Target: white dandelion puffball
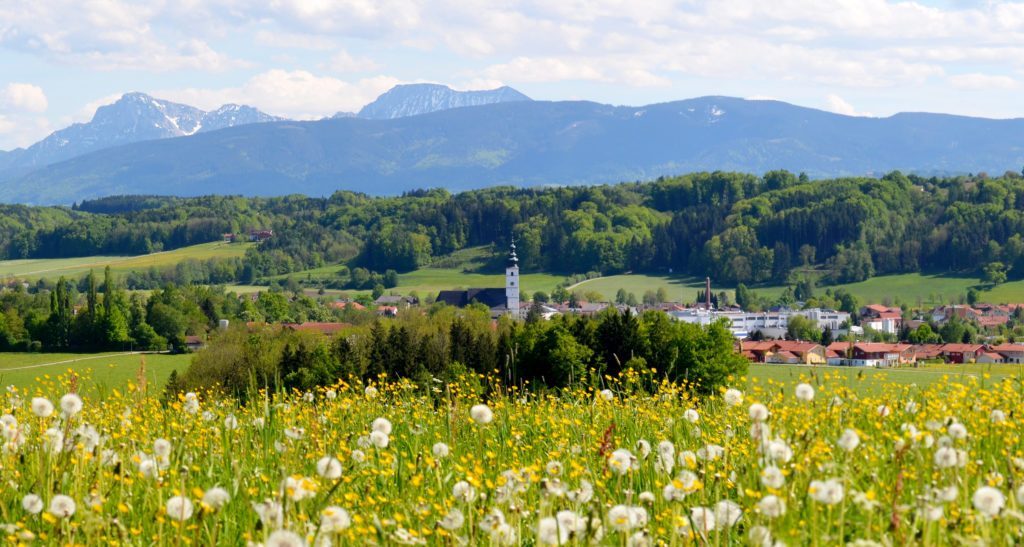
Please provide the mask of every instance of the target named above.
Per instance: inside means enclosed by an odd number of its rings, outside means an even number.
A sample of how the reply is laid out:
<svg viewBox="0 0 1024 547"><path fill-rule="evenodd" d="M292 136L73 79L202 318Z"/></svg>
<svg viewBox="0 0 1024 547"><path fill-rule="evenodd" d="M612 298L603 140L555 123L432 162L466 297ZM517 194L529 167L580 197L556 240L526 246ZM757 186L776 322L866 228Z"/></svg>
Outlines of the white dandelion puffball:
<svg viewBox="0 0 1024 547"><path fill-rule="evenodd" d="M159 438L154 441L154 455L160 457L166 457L170 455L172 447L170 442L165 439Z"/></svg>
<svg viewBox="0 0 1024 547"><path fill-rule="evenodd" d="M224 420L224 426L226 430L234 430L238 428L238 421L234 414L228 414Z"/></svg>
<svg viewBox="0 0 1024 547"><path fill-rule="evenodd" d="M361 450L356 449L351 452L351 459L357 463L362 463L365 461L366 457L365 453Z"/></svg>
<svg viewBox="0 0 1024 547"><path fill-rule="evenodd" d="M691 509L690 518L693 528L703 535L710 531L715 529L716 525L714 512L710 509L705 507L695 507Z"/></svg>
<svg viewBox="0 0 1024 547"><path fill-rule="evenodd" d="M620 475L624 475L637 465L637 461L630 451L625 449L617 449L608 457L608 467L614 472Z"/></svg>
<svg viewBox="0 0 1024 547"><path fill-rule="evenodd" d="M742 392L733 388L731 388L726 390L723 396L725 402L730 406L737 406L741 404L743 400L743 396Z"/></svg>
<svg viewBox="0 0 1024 547"><path fill-rule="evenodd" d="M599 392L601 399L607 402L613 401L614 397L614 393L608 389L604 389Z"/></svg>
<svg viewBox="0 0 1024 547"><path fill-rule="evenodd" d="M462 527L465 521L463 513L457 508L452 508L438 523L439 526L444 529L450 531L456 530Z"/></svg>
<svg viewBox="0 0 1024 547"><path fill-rule="evenodd" d="M51 416L54 411L54 404L49 400L42 397L36 397L31 400L31 409L34 415L41 418L45 418Z"/></svg>
<svg viewBox="0 0 1024 547"><path fill-rule="evenodd" d="M826 505L834 505L839 503L844 498L844 490L840 481L834 478L823 481L817 480L810 482L809 493L813 500Z"/></svg>
<svg viewBox="0 0 1024 547"><path fill-rule="evenodd" d="M371 429L373 431L379 431L389 436L392 432L392 424L387 418L379 417L372 422Z"/></svg>
<svg viewBox="0 0 1024 547"><path fill-rule="evenodd" d="M885 417L890 416L891 410L888 406L883 404L878 406L876 410L879 417Z"/></svg>
<svg viewBox="0 0 1024 547"><path fill-rule="evenodd" d="M265 543L265 547L306 547L305 539L301 536L293 532L286 530L277 530L269 535Z"/></svg>
<svg viewBox="0 0 1024 547"><path fill-rule="evenodd" d="M64 495L56 495L51 500L49 508L49 513L58 518L68 518L74 515L77 508L76 503L71 497Z"/></svg>
<svg viewBox="0 0 1024 547"><path fill-rule="evenodd" d="M470 416L477 424L484 425L489 424L493 419L493 412L487 405L481 404L476 404L470 410Z"/></svg>
<svg viewBox="0 0 1024 547"><path fill-rule="evenodd" d="M1000 423L1005 422L1006 416L1003 411L998 409L993 409L990 414L990 421L993 423Z"/></svg>
<svg viewBox="0 0 1024 547"><path fill-rule="evenodd" d="M351 519L348 511L343 508L335 506L329 506L321 511L321 531L328 533L337 533L343 531L351 526Z"/></svg>
<svg viewBox="0 0 1024 547"><path fill-rule="evenodd" d="M458 481L453 487L452 494L455 499L467 503L472 503L476 498L477 494L475 488L466 481Z"/></svg>
<svg viewBox="0 0 1024 547"><path fill-rule="evenodd" d="M779 489L785 484L785 477L781 470L777 466L771 465L762 470L761 475L761 482L766 488Z"/></svg>
<svg viewBox="0 0 1024 547"><path fill-rule="evenodd" d="M768 410L763 404L755 403L749 406L749 416L751 420L757 422L762 422L768 418L769 414Z"/></svg>
<svg viewBox="0 0 1024 547"><path fill-rule="evenodd" d="M777 518L785 514L786 506L784 500L774 495L767 495L758 502L757 507L761 514L768 518Z"/></svg>
<svg viewBox="0 0 1024 547"><path fill-rule="evenodd" d="M431 451L435 458L440 459L446 458L449 454L450 450L448 445L442 442L436 442L432 447Z"/></svg>
<svg viewBox="0 0 1024 547"><path fill-rule="evenodd" d="M166 510L168 518L178 521L184 521L189 519L193 513L193 504L188 498L180 496L175 496L168 499L166 503Z"/></svg>
<svg viewBox="0 0 1024 547"><path fill-rule="evenodd" d="M389 443L389 436L381 431L372 431L369 437L371 444L377 448L382 449L387 447Z"/></svg>
<svg viewBox="0 0 1024 547"><path fill-rule="evenodd" d="M967 438L967 432L966 427L961 424L957 422L952 424L948 427L948 433L950 437L957 440L961 440Z"/></svg>
<svg viewBox="0 0 1024 547"><path fill-rule="evenodd" d="M837 441L837 445L841 448L849 452L854 450L860 443L860 437L856 431L848 428L843 433Z"/></svg>
<svg viewBox="0 0 1024 547"><path fill-rule="evenodd" d="M724 529L734 526L742 516L742 511L739 505L729 500L722 500L717 503L714 508L715 519L717 528Z"/></svg>
<svg viewBox="0 0 1024 547"><path fill-rule="evenodd" d="M60 406L65 415L69 417L76 415L83 409L83 400L76 394L70 393L63 396L60 400Z"/></svg>
<svg viewBox="0 0 1024 547"><path fill-rule="evenodd" d="M934 463L936 467L942 469L956 467L960 465L960 459L958 453L954 448L946 446L936 449L934 456Z"/></svg>
<svg viewBox="0 0 1024 547"><path fill-rule="evenodd" d="M330 456L326 456L319 459L316 465L316 470L318 475L323 478L331 480L335 480L341 477L342 473L342 466L339 460Z"/></svg>
<svg viewBox="0 0 1024 547"><path fill-rule="evenodd" d="M796 386L795 391L796 398L801 401L808 402L812 401L815 395L815 391L813 387L809 384L805 383L801 383Z"/></svg>
<svg viewBox="0 0 1024 547"><path fill-rule="evenodd" d="M214 510L218 510L228 503L230 500L230 494L223 488L217 486L206 491L203 496L202 501L203 504Z"/></svg>
<svg viewBox="0 0 1024 547"><path fill-rule="evenodd" d="M375 399L378 395L378 390L373 386L367 386L364 390L364 394L366 398L371 399Z"/></svg>
<svg viewBox="0 0 1024 547"><path fill-rule="evenodd" d="M325 395L326 399L331 400L335 400L337 397L337 391L333 389L330 389L326 391Z"/></svg>
<svg viewBox="0 0 1024 547"><path fill-rule="evenodd" d="M972 498L973 505L979 512L988 517L997 517L1005 505L1006 499L1004 495L1000 490L989 486L985 486L978 489L974 494Z"/></svg>
<svg viewBox="0 0 1024 547"><path fill-rule="evenodd" d="M22 506L25 511L33 515L41 512L45 506L40 496L33 494L28 494L22 498Z"/></svg>
<svg viewBox="0 0 1024 547"><path fill-rule="evenodd" d="M696 410L691 408L686 410L683 415L685 420L692 424L698 423L699 419L699 414Z"/></svg>

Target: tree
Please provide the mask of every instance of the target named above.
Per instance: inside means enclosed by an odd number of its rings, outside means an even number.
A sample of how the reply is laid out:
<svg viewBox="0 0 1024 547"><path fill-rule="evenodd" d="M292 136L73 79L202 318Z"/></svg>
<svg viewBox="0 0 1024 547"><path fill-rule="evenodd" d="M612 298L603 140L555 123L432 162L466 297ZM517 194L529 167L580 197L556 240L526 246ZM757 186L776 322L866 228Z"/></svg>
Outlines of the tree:
<svg viewBox="0 0 1024 547"><path fill-rule="evenodd" d="M642 298L643 304L649 306L655 306L658 302L657 294L654 290L648 289L643 294Z"/></svg>
<svg viewBox="0 0 1024 547"><path fill-rule="evenodd" d="M973 287L968 289L966 297L966 302L970 305L975 305L979 300L979 292Z"/></svg>
<svg viewBox="0 0 1024 547"><path fill-rule="evenodd" d="M621 287L617 290L615 300L616 304L625 304L627 297L627 291Z"/></svg>
<svg viewBox="0 0 1024 547"><path fill-rule="evenodd" d="M1007 268L1002 262L994 261L994 262L987 263L983 269L983 278L984 282L994 285L998 285L1007 282Z"/></svg>
<svg viewBox="0 0 1024 547"><path fill-rule="evenodd" d="M834 337L833 332L830 326L826 326L821 332L820 345L827 347L834 342Z"/></svg>
<svg viewBox="0 0 1024 547"><path fill-rule="evenodd" d="M544 304L548 302L549 298L548 294L543 291L536 291L533 295L532 299L534 303L539 303Z"/></svg>
<svg viewBox="0 0 1024 547"><path fill-rule="evenodd" d="M374 300L378 299L380 297L384 294L385 288L383 284L377 284L373 287L371 295Z"/></svg>
<svg viewBox="0 0 1024 547"><path fill-rule="evenodd" d="M659 287L655 294L656 299L656 303L663 303L668 301L668 293L666 287Z"/></svg>
<svg viewBox="0 0 1024 547"><path fill-rule="evenodd" d="M786 338L793 340L802 340L806 341L813 340L821 340L822 334L817 323L810 319L798 315L790 316L788 321Z"/></svg>

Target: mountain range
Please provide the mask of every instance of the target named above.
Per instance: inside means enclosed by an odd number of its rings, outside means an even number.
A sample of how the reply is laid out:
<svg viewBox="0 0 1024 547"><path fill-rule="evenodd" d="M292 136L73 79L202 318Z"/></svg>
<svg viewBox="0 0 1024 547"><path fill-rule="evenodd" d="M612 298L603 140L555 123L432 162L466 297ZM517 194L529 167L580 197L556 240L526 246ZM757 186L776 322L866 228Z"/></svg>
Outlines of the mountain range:
<svg viewBox="0 0 1024 547"><path fill-rule="evenodd" d="M0 153L0 202L65 203L114 194L211 194L278 195L285 191L324 196L342 188L374 194L395 194L421 187L444 187L454 191L498 184L528 185L615 182L704 170L732 170L759 173L776 168L804 172L814 177L881 174L895 169L926 174L1017 171L1024 163L1024 119L1000 120L925 113L903 113L884 118L851 117L774 101L705 97L638 107L613 106L583 101L534 101L509 88L467 94L423 85L394 88L354 116L340 115L317 121L275 120L249 107L235 107L238 115L208 113L136 94L127 95L89 123L62 130L26 150ZM69 141L55 149L65 155L47 165L40 160L25 169L25 155L34 148L50 150L63 139ZM102 128L112 135L134 135L101 143L96 136ZM142 111L117 106L126 101Z"/></svg>

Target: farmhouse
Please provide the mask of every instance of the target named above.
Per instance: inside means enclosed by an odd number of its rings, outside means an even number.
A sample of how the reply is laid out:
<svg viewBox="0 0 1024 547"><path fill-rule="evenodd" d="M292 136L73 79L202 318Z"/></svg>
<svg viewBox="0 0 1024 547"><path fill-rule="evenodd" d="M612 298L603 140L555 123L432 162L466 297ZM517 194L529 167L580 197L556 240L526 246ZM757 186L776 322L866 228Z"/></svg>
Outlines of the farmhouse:
<svg viewBox="0 0 1024 547"><path fill-rule="evenodd" d="M998 354L1003 358L1003 362L1008 363L1024 363L1024 345L1016 344L1000 344L989 348L990 351Z"/></svg>
<svg viewBox="0 0 1024 547"><path fill-rule="evenodd" d="M984 346L979 344L951 344L942 345L941 355L947 362L960 364L973 362L977 362L977 360L984 351Z"/></svg>
<svg viewBox="0 0 1024 547"><path fill-rule="evenodd" d="M435 302L441 302L456 307L463 308L472 303L479 303L488 307L493 317L507 314L516 318L520 317L520 285L518 261L514 239L511 244L505 272L505 288L472 288L464 290L448 290L440 291Z"/></svg>

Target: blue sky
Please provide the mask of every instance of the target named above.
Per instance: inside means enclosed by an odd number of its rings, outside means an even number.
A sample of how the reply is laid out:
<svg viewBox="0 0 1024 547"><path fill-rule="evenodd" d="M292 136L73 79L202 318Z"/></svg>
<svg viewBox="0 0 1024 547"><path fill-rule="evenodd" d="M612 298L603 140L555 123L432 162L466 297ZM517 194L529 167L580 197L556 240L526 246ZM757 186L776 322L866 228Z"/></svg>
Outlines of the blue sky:
<svg viewBox="0 0 1024 547"><path fill-rule="evenodd" d="M885 116L900 111L933 111L1003 118L1024 116L1024 2L938 0L914 2L875 0L719 0L712 2L644 0L458 0L430 2L411 0L155 0L141 3L117 0L4 0L0 8L0 150L31 144L55 129L90 118L96 107L133 90L210 109L229 102L252 104L274 115L306 119L357 109L397 83L430 81L470 90L508 84L537 99L586 99L617 104L643 104L711 94L776 99L851 115Z"/></svg>

